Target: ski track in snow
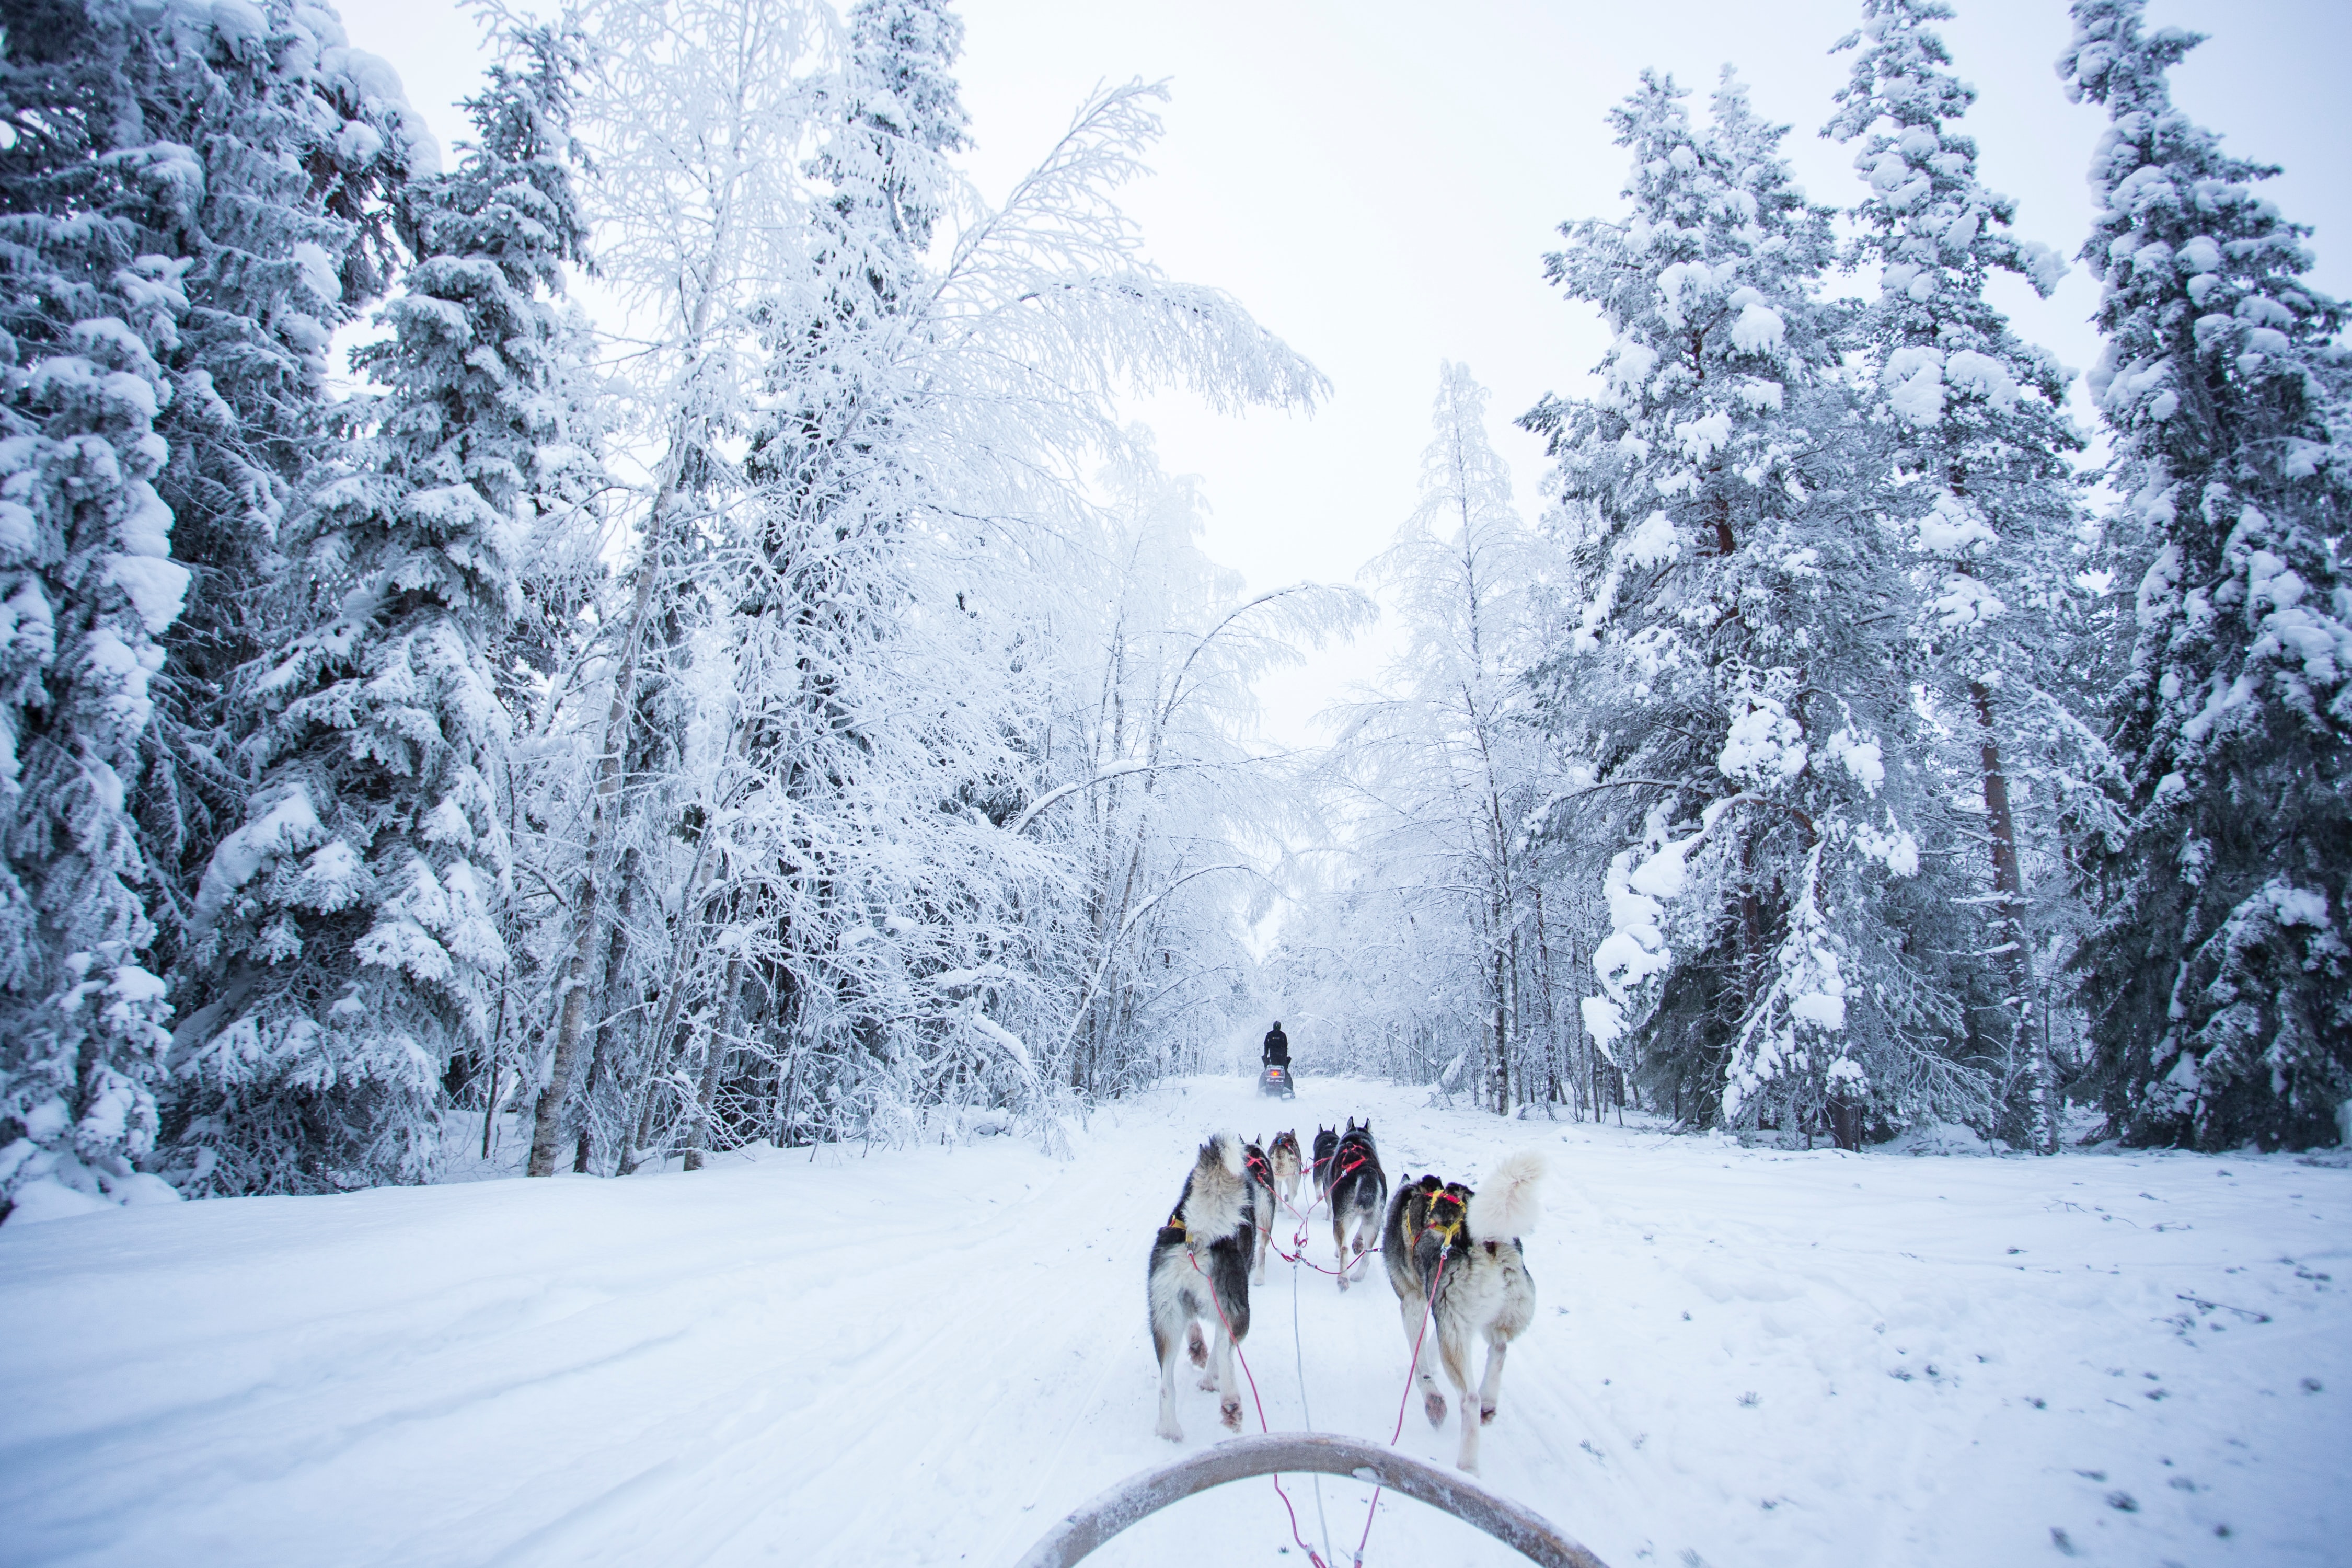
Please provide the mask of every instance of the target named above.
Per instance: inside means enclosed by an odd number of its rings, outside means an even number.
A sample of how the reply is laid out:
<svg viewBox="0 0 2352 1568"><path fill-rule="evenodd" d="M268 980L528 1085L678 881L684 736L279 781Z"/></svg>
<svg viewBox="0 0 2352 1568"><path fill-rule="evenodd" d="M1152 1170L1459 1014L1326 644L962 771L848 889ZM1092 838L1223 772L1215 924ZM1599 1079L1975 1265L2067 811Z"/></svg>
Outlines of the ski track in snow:
<svg viewBox="0 0 2352 1568"><path fill-rule="evenodd" d="M1539 1317L1514 1349L1484 1455L1486 1484L1533 1507L1619 1568L1643 1563L2343 1563L2352 1538L2352 1313L2347 1313L2352 1172L2273 1157L2137 1153L2005 1160L1744 1150L1727 1141L1427 1107L1425 1090L1310 1078L1286 1106L1222 1079L1187 1080L1095 1115L1065 1164L1012 1139L895 1152L784 1152L689 1174L471 1184L138 1208L0 1231L0 1564L1008 1564L1069 1507L1179 1451L1151 1436L1156 1384L1143 1309L1143 1258L1201 1135L1222 1125L1252 1136L1370 1113L1391 1183L1427 1168L1473 1180L1510 1148L1536 1143L1551 1156L1543 1226L1528 1240ZM1289 1267L1272 1259L1244 1349L1276 1429L1303 1426L1296 1358L1319 1428L1382 1439L1395 1422L1409 1352L1382 1270L1349 1292L1302 1270L1295 1344ZM1271 1484L1251 1480L1192 1499L1129 1530L1092 1562L1302 1562ZM1497 1564L1522 1560L1440 1513L1384 1497L1367 1563ZM1321 1479L1330 1544L1344 1563L1363 1524L1368 1486ZM1178 1385L1188 1450L1225 1436L1188 1366ZM1414 1404L1401 1444L1450 1464L1456 1429L1433 1432ZM1312 1481L1289 1483L1302 1530L1321 1549ZM1317 1212L1307 1256L1328 1264L1329 1226Z"/></svg>

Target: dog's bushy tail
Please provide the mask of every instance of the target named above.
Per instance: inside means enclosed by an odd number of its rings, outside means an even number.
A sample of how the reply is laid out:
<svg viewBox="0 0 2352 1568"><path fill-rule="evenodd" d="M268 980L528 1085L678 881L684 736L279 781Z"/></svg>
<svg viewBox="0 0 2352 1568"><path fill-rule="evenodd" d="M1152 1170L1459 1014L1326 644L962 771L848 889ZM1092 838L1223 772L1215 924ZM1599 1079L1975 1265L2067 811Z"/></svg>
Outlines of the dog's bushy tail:
<svg viewBox="0 0 2352 1568"><path fill-rule="evenodd" d="M1540 1213L1538 1188L1546 1173L1546 1161L1542 1151L1529 1147L1507 1155L1476 1191L1469 1206L1468 1225L1471 1234L1482 1239L1501 1240L1531 1234Z"/></svg>
<svg viewBox="0 0 2352 1568"><path fill-rule="evenodd" d="M1195 1237L1213 1238L1230 1235L1241 1227L1247 1201L1241 1142L1232 1133L1219 1132L1200 1148L1184 1207L1183 1221Z"/></svg>

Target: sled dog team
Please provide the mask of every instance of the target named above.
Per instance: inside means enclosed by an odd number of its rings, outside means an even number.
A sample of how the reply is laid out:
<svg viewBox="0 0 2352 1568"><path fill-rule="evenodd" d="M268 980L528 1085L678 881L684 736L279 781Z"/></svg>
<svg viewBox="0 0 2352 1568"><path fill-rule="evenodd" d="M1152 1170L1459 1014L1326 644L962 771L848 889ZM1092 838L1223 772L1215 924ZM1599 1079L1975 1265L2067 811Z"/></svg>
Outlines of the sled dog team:
<svg viewBox="0 0 2352 1568"><path fill-rule="evenodd" d="M1328 1205L1340 1290L1346 1291L1375 1239L1399 1303L1408 1349L1421 1352L1416 1374L1432 1427L1442 1426L1448 1409L1431 1362L1442 1363L1460 1405L1459 1468L1475 1473L1480 1426L1494 1420L1507 1348L1532 1321L1536 1297L1519 1238L1533 1230L1544 1159L1533 1149L1508 1154L1479 1191L1429 1174L1404 1183L1391 1198L1368 1121L1360 1127L1350 1118L1344 1131L1318 1130L1307 1162L1293 1131L1279 1132L1265 1148L1222 1131L1202 1145L1175 1207L1157 1235L1150 1255L1148 1296L1154 1350L1160 1368L1158 1436L1181 1439L1174 1405L1179 1342L1202 1373L1201 1387L1217 1392L1222 1423L1238 1431L1244 1412L1234 1378L1234 1349L1250 1331L1250 1284L1262 1284L1280 1202L1295 1207L1301 1183L1311 1176L1314 1202ZM1473 1400L1472 1354L1482 1339L1488 1349Z"/></svg>

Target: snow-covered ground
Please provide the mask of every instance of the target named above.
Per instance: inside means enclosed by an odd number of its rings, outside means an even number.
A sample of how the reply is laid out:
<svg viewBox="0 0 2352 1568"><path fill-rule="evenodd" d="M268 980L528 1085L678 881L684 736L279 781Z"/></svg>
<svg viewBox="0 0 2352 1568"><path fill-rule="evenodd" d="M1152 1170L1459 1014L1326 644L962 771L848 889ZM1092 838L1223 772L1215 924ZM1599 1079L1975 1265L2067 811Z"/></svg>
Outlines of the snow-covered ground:
<svg viewBox="0 0 2352 1568"><path fill-rule="evenodd" d="M2352 1559L2352 1172L2272 1157L2137 1154L1986 1159L1744 1150L1722 1141L1424 1108L1419 1091L1310 1079L1288 1108L1255 1100L1245 1080L1194 1079L1095 1117L1063 1163L1008 1138L906 1152L768 1154L698 1173L460 1185L140 1208L0 1229L0 1563L139 1564L1010 1563L1067 1508L1173 1451L1151 1435L1156 1384L1143 1314L1143 1257L1201 1132L1223 1125L1251 1134L1370 1113L1389 1172L1475 1176L1509 1148L1535 1142L1553 1156L1545 1224L1528 1247L1543 1305L1512 1357L1484 1455L1486 1483L1532 1506L1614 1564L1985 1564L2078 1557L2118 1563L2339 1564ZM1270 1422L1385 1438L1396 1417L1408 1354L1383 1275L1342 1297L1328 1278L1274 1265L1245 1348ZM1195 1498L1135 1528L1097 1556L1105 1563L1300 1562L1272 1485L1253 1480ZM1365 1560L1378 1565L1519 1562L1443 1514L1384 1499ZM1342 1562L1363 1524L1367 1487L1322 1479L1318 1516ZM1179 1385L1188 1449L1224 1436L1190 1376ZM1454 1442L1412 1414L1402 1444L1443 1463ZM1318 1483L1289 1486L1319 1551Z"/></svg>

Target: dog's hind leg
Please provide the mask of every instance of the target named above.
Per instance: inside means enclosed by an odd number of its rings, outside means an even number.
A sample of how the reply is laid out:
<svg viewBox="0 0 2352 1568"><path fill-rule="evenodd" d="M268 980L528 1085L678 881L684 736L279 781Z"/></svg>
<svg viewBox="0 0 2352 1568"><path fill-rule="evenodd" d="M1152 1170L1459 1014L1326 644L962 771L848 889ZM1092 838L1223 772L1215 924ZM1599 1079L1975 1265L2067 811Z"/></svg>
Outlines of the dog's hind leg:
<svg viewBox="0 0 2352 1568"><path fill-rule="evenodd" d="M1160 1370L1158 1420L1155 1429L1157 1436L1171 1441L1182 1441L1182 1433L1175 1413L1175 1386L1177 1336L1170 1331L1172 1325L1164 1325L1156 1319L1153 1325L1155 1348L1159 1354Z"/></svg>
<svg viewBox="0 0 2352 1568"><path fill-rule="evenodd" d="M1400 1296L1399 1304L1409 1356L1416 1356L1413 1376L1424 1394L1424 1411L1433 1428L1441 1426L1446 1415L1446 1402L1435 1382L1434 1348L1426 1344L1424 1324L1427 1309L1418 1293Z"/></svg>
<svg viewBox="0 0 2352 1568"><path fill-rule="evenodd" d="M1486 1366L1480 1388L1479 1401L1481 1424L1491 1424L1496 1415L1499 1386L1509 1342L1508 1338L1490 1334Z"/></svg>
<svg viewBox="0 0 2352 1568"><path fill-rule="evenodd" d="M1201 1369L1197 1385L1204 1392L1217 1387L1209 1344L1204 1333L1200 1300L1188 1289L1178 1297L1186 1314L1185 1331L1187 1353L1193 1365Z"/></svg>
<svg viewBox="0 0 2352 1568"><path fill-rule="evenodd" d="M1241 1428L1243 1408L1234 1377L1234 1342L1221 1325L1217 1333L1213 1355L1222 1424L1229 1430L1238 1432Z"/></svg>
<svg viewBox="0 0 2352 1568"><path fill-rule="evenodd" d="M1456 1389L1461 1401L1459 1424L1461 1433L1456 1466L1470 1475L1478 1473L1478 1438L1483 1423L1470 1378L1469 1346L1459 1342L1455 1335L1445 1331L1445 1324L1440 1320L1439 1352L1448 1378Z"/></svg>
<svg viewBox="0 0 2352 1568"><path fill-rule="evenodd" d="M1351 1262L1348 1248L1347 1233L1348 1215L1339 1207L1335 1196L1332 1212L1332 1226L1335 1254L1335 1272L1339 1289L1343 1292L1349 1288L1349 1272Z"/></svg>

